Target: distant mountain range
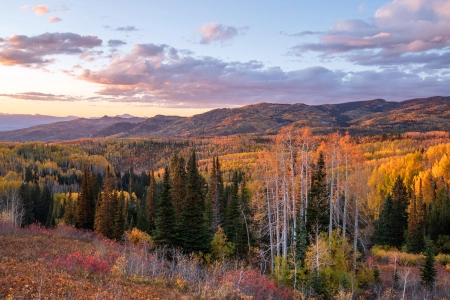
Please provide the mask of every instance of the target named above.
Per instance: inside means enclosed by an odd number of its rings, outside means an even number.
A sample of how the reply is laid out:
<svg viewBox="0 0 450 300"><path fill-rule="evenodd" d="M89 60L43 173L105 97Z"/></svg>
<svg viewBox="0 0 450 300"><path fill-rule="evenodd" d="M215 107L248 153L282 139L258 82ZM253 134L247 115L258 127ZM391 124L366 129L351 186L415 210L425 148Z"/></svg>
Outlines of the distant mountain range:
<svg viewBox="0 0 450 300"><path fill-rule="evenodd" d="M68 121L73 120L79 118L75 116L58 117L43 115L35 114L37 115L15 114L4 114L0 113L0 132L5 131L9 131L19 129L26 128L38 125L47 124L56 122L61 121Z"/></svg>
<svg viewBox="0 0 450 300"><path fill-rule="evenodd" d="M415 99L398 102L390 102L380 99L335 104L317 105L295 104L277 104L263 103L231 109L217 109L190 117L166 116L159 115L149 118L138 118L130 116L122 117L105 117L98 119L86 119L82 118L5 132L0 132L0 141L57 141L73 139L99 137L134 138L180 138L224 136L242 134L267 135L274 134L284 128L290 128L294 129L309 126L316 133L323 134L335 131L347 131L357 135L391 133L398 134L410 131L450 131L450 97L437 97Z"/></svg>

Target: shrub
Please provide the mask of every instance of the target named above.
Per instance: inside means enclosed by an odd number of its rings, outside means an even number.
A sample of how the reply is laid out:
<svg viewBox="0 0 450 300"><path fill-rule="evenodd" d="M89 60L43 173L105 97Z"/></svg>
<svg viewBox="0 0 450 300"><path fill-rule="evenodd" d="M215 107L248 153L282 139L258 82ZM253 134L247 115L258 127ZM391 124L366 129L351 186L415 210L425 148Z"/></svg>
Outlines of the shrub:
<svg viewBox="0 0 450 300"><path fill-rule="evenodd" d="M444 266L449 267L450 267L450 254L444 254L440 253L442 254L438 254L435 259Z"/></svg>
<svg viewBox="0 0 450 300"><path fill-rule="evenodd" d="M55 260L54 263L55 266L66 269L70 272L80 272L86 275L94 274L105 275L110 271L111 267L107 260L101 258L95 255L88 255L82 254L79 250L64 257L60 257Z"/></svg>
<svg viewBox="0 0 450 300"><path fill-rule="evenodd" d="M145 243L149 244L151 246L153 243L152 239L150 235L136 228L133 228L133 229L126 232L125 234L127 241L128 241L136 245L142 244Z"/></svg>

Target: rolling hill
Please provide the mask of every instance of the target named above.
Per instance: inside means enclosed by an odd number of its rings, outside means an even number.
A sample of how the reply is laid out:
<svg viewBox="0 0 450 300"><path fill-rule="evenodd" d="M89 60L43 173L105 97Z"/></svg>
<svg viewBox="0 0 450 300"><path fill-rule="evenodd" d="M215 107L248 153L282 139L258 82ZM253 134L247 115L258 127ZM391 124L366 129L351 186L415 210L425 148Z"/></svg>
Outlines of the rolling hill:
<svg viewBox="0 0 450 300"><path fill-rule="evenodd" d="M227 108L217 109L189 117L166 116L158 115L149 119L137 118L105 117L98 119L81 119L36 126L28 128L6 132L0 132L0 141L56 141L94 137L139 138L156 138L175 137L179 138L225 136L243 134L268 135L275 134L283 128L300 128L308 125L315 133L324 134L338 130L343 131L348 131L356 135L389 133L398 134L410 131L450 131L450 97L436 97L412 99L400 102L390 102L380 99L335 104L317 105L295 104L280 104L262 103L231 109Z"/></svg>

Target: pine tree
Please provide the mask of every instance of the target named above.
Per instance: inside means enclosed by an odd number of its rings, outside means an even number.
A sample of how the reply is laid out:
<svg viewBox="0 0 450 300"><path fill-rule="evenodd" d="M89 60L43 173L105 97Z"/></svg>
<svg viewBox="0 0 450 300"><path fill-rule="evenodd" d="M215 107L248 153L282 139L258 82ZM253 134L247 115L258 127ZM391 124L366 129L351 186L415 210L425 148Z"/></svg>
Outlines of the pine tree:
<svg viewBox="0 0 450 300"><path fill-rule="evenodd" d="M24 206L25 214L23 218L22 226L27 226L34 223L35 222L35 218L34 213L35 205L33 199L31 195L31 190L30 186L26 183L22 183L18 191L20 197Z"/></svg>
<svg viewBox="0 0 450 300"><path fill-rule="evenodd" d="M51 192L47 185L44 185L40 194L39 201L36 206L36 220L43 225L46 226L49 224L47 221L52 215L49 210L53 208L53 197Z"/></svg>
<svg viewBox="0 0 450 300"><path fill-rule="evenodd" d="M171 195L173 203L177 218L179 218L181 214L182 209L184 200L186 196L186 184L187 176L185 168L185 160L177 155L174 155L171 160L170 167L170 177Z"/></svg>
<svg viewBox="0 0 450 300"><path fill-rule="evenodd" d="M234 170L232 180L233 184L231 189L231 193L227 208L225 232L229 241L236 245L238 238L238 232L242 226L240 220L241 220L240 215L239 198L238 189L239 191L237 171Z"/></svg>
<svg viewBox="0 0 450 300"><path fill-rule="evenodd" d="M213 233L217 231L219 226L223 226L225 221L226 213L226 208L224 198L224 194L223 181L222 174L218 157L214 157L213 160L213 164L210 175L211 178L211 182L208 195L208 201L210 206L211 216L211 230Z"/></svg>
<svg viewBox="0 0 450 300"><path fill-rule="evenodd" d="M137 228L142 231L145 232L150 233L150 225L148 213L147 201L146 199L140 200L139 198L138 205L138 213Z"/></svg>
<svg viewBox="0 0 450 300"><path fill-rule="evenodd" d="M149 175L150 179L150 180L147 197L147 211L149 223L149 230L150 232L156 229L155 220L155 183L154 172L152 169Z"/></svg>
<svg viewBox="0 0 450 300"><path fill-rule="evenodd" d="M95 231L100 234L106 237L111 238L113 237L113 227L114 221L115 207L113 201L113 194L110 189L110 185L109 172L110 170L108 166L105 178L103 192L101 196L101 201L99 200L96 202L98 203L97 208L95 215Z"/></svg>
<svg viewBox="0 0 450 300"><path fill-rule="evenodd" d="M176 233L175 210L172 201L170 182L169 178L170 174L169 168L166 166L163 177L163 190L162 188L156 219L156 233L154 237L155 243L161 245L169 245L171 246L176 244Z"/></svg>
<svg viewBox="0 0 450 300"><path fill-rule="evenodd" d="M435 258L433 250L432 240L428 238L425 241L425 260L423 268L420 269L420 274L422 282L422 284L430 288L434 285L437 276L437 272L434 266L435 260Z"/></svg>
<svg viewBox="0 0 450 300"><path fill-rule="evenodd" d="M329 198L328 194L328 190L326 182L326 173L324 157L322 152L320 152L318 160L311 178L311 186L310 193L309 197L310 201L307 208L307 218L306 227L309 233L311 233L318 226L319 231L325 231L328 226L329 222L329 206L328 202Z"/></svg>
<svg viewBox="0 0 450 300"><path fill-rule="evenodd" d="M402 181L399 175L396 180L392 189L393 211L393 216L391 226L392 235L396 237L396 239L392 241L392 245L400 249L403 244L404 240L404 234L407 229L408 223L408 214L407 210L409 202L407 190Z"/></svg>
<svg viewBox="0 0 450 300"><path fill-rule="evenodd" d="M408 252L413 253L419 253L423 251L424 245L424 209L421 190L420 190L418 195L413 195L410 202L408 218L408 227L406 241L406 247Z"/></svg>
<svg viewBox="0 0 450 300"><path fill-rule="evenodd" d="M375 243L379 245L391 245L395 242L396 236L392 234L391 228L391 224L394 213L393 212L393 202L392 198L390 194L388 194L382 208L377 224L377 228L375 234Z"/></svg>
<svg viewBox="0 0 450 300"><path fill-rule="evenodd" d="M92 230L94 226L95 209L95 205L94 198L92 194L92 190L90 184L90 177L87 168L85 168L83 173L82 180L81 190L79 194L76 209L76 221L77 219L76 227L80 229L87 229Z"/></svg>
<svg viewBox="0 0 450 300"><path fill-rule="evenodd" d="M205 182L199 173L197 166L195 151L192 151L188 164L187 173L186 196L183 202L178 229L180 245L186 253L197 252L209 253L210 245L210 239L204 218L205 203L204 186Z"/></svg>
<svg viewBox="0 0 450 300"><path fill-rule="evenodd" d="M63 218L65 224L68 225L75 225L75 207L74 202L72 196L72 192L70 189L69 191L66 202L64 215Z"/></svg>
<svg viewBox="0 0 450 300"><path fill-rule="evenodd" d="M125 228L126 218L125 212L126 210L125 205L126 207L125 197L122 189L119 196L117 201L117 205L114 217L113 232L113 239L117 240L121 239L124 233ZM117 192L115 190L114 194L117 196Z"/></svg>

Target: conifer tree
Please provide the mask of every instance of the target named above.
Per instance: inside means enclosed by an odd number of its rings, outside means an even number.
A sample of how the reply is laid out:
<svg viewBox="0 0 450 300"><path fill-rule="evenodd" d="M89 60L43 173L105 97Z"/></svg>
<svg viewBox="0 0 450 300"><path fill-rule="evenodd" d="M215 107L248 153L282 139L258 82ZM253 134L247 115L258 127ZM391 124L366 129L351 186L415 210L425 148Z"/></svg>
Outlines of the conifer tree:
<svg viewBox="0 0 450 300"><path fill-rule="evenodd" d="M150 228L148 212L147 201L146 199L140 200L139 198L138 205L138 213L137 228L142 231L145 232L150 233Z"/></svg>
<svg viewBox="0 0 450 300"><path fill-rule="evenodd" d="M126 205L125 198L124 194L122 189L119 196L118 195L117 205L114 217L113 232L113 238L117 240L121 239L124 233L126 220L125 211L126 211L125 206ZM115 192L116 198L117 196L117 192Z"/></svg>
<svg viewBox="0 0 450 300"><path fill-rule="evenodd" d="M171 194L173 205L178 219L180 217L183 205L186 195L186 184L187 176L185 168L185 160L181 157L175 154L171 160L169 172L170 172L170 178Z"/></svg>
<svg viewBox="0 0 450 300"><path fill-rule="evenodd" d="M50 214L50 209L51 209L53 213L53 197L51 192L47 185L44 185L40 194L39 201L36 206L36 220L43 225L46 226L51 223L47 222L48 218L52 216L52 214Z"/></svg>
<svg viewBox="0 0 450 300"><path fill-rule="evenodd" d="M75 208L71 190L69 190L69 191L66 202L64 215L63 218L65 224L68 225L75 225Z"/></svg>
<svg viewBox="0 0 450 300"><path fill-rule="evenodd" d="M319 157L315 166L311 179L311 186L310 193L309 197L310 201L307 208L307 218L306 227L309 233L318 226L319 231L325 231L328 226L329 222L329 206L328 199L329 201L328 190L326 180L326 173L324 157L322 152L320 152Z"/></svg>
<svg viewBox="0 0 450 300"><path fill-rule="evenodd" d="M83 173L82 180L81 190L79 194L76 209L76 221L77 219L76 227L80 229L87 229L92 230L94 225L95 209L95 205L94 198L92 194L92 190L90 184L90 177L87 168L85 168Z"/></svg>
<svg viewBox="0 0 450 300"><path fill-rule="evenodd" d="M378 220L377 227L375 234L375 243L379 245L391 245L395 243L396 236L392 234L391 225L392 219L394 215L393 210L393 202L392 197L389 193L384 203Z"/></svg>
<svg viewBox="0 0 450 300"><path fill-rule="evenodd" d="M171 245L171 246L176 244L176 235L175 210L172 201L170 182L169 178L170 174L169 168L166 166L163 177L163 187L161 193L156 219L156 233L154 237L155 244L166 245Z"/></svg>
<svg viewBox="0 0 450 300"><path fill-rule="evenodd" d="M408 218L408 227L406 241L406 247L408 252L413 253L419 253L423 251L424 245L424 208L422 198L423 198L422 193L420 188L419 195L413 195L410 202Z"/></svg>
<svg viewBox="0 0 450 300"><path fill-rule="evenodd" d="M34 214L35 206L33 199L31 195L31 190L30 186L26 183L22 183L18 191L20 197L24 206L25 214L23 218L22 226L27 226L34 223L35 222L35 218Z"/></svg>
<svg viewBox="0 0 450 300"><path fill-rule="evenodd" d="M226 207L224 199L224 193L222 173L220 167L219 158L215 157L213 160L213 164L210 175L211 179L211 183L208 195L210 203L211 209L211 227L212 232L216 232L219 226L223 226L225 222L226 212Z"/></svg>
<svg viewBox="0 0 450 300"><path fill-rule="evenodd" d="M402 181L399 175L396 180L392 189L393 211L393 217L391 225L391 229L392 233L396 238L393 242L392 246L396 246L399 250L403 244L404 240L404 234L407 229L408 223L408 214L407 210L409 202L407 190Z"/></svg>
<svg viewBox="0 0 450 300"><path fill-rule="evenodd" d="M430 288L433 286L436 280L437 275L437 271L434 266L435 260L435 256L434 256L432 240L428 238L425 241L425 259L423 268L420 269L420 274L422 282L422 284Z"/></svg>
<svg viewBox="0 0 450 300"><path fill-rule="evenodd" d="M204 218L205 203L204 186L204 180L199 173L197 166L195 151L192 151L190 158L188 162L187 173L186 196L182 206L178 228L179 239L180 245L186 253L197 252L201 252L205 253L209 251L210 247L210 237L207 230Z"/></svg>
<svg viewBox="0 0 450 300"><path fill-rule="evenodd" d="M227 208L225 232L229 241L236 245L238 237L238 232L241 227L240 219L239 196L238 192L239 188L238 181L237 171L234 170L232 180L233 184L231 189L231 193Z"/></svg>
<svg viewBox="0 0 450 300"><path fill-rule="evenodd" d="M149 223L149 230L150 232L156 229L155 220L155 181L154 172L152 169L149 175L150 179L150 180L147 197L147 212Z"/></svg>
<svg viewBox="0 0 450 300"><path fill-rule="evenodd" d="M430 204L430 213L428 225L428 231L431 239L436 242L440 235L450 235L450 199L448 195L448 191L444 188L441 188L438 192L436 199Z"/></svg>
<svg viewBox="0 0 450 300"><path fill-rule="evenodd" d="M113 229L115 209L113 201L113 194L110 189L109 167L108 165L107 171L105 176L104 187L103 192L101 196L101 201L98 201L99 204L95 216L95 232L99 233L108 238L112 238L113 234Z"/></svg>

